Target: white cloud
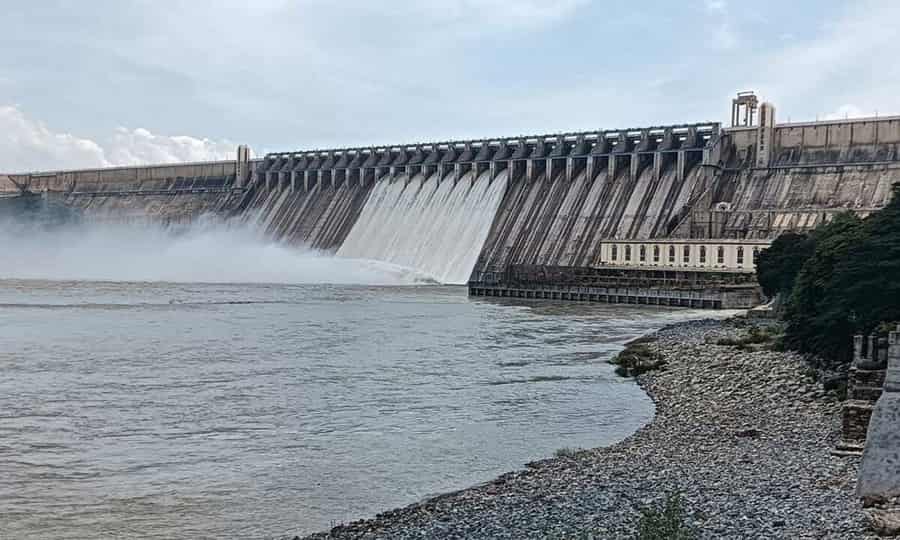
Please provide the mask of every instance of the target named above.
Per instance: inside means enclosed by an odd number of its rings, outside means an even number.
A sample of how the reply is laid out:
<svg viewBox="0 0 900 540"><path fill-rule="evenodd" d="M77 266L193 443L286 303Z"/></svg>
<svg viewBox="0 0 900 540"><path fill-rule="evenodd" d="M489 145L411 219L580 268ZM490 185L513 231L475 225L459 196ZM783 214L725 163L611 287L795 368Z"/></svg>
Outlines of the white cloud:
<svg viewBox="0 0 900 540"><path fill-rule="evenodd" d="M143 128L132 129L120 128L103 144L68 133L55 132L40 121L30 118L15 106L0 106L0 170L10 172L59 169L99 167L194 161L208 161L234 158L236 145L226 141L217 141L186 136L174 136L156 135Z"/></svg>
<svg viewBox="0 0 900 540"><path fill-rule="evenodd" d="M706 9L711 12L723 12L726 8L726 4L725 0L706 0L705 5Z"/></svg>
<svg viewBox="0 0 900 540"><path fill-rule="evenodd" d="M214 141L206 138L200 139L188 136L164 136L156 135L143 128L131 130L119 127L107 148L108 160L112 163L118 165L196 161L211 161L225 159L234 159L236 145L226 141Z"/></svg>
<svg viewBox="0 0 900 540"><path fill-rule="evenodd" d="M96 142L69 134L53 132L42 123L28 118L15 106L0 106L0 169L12 172L29 169L46 169L60 166L73 167L87 167L108 165L103 150Z"/></svg>

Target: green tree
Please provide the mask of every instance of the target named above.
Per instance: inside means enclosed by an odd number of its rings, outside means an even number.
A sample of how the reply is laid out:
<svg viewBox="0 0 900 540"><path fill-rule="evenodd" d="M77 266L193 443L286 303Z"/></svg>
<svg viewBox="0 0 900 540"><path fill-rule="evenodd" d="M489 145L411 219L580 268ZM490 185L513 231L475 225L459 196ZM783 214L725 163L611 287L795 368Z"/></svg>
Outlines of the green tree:
<svg viewBox="0 0 900 540"><path fill-rule="evenodd" d="M807 259L797 277L785 313L786 322L785 343L790 349L822 355L838 361L846 360L851 349L850 337L855 326L852 299L835 290L834 285L836 267L849 255L851 246L863 240L862 221L854 214L847 212L837 216L829 223L816 229L811 237L815 247L813 255Z"/></svg>
<svg viewBox="0 0 900 540"><path fill-rule="evenodd" d="M900 184L895 184L891 202L883 209L873 214L862 223L862 241L851 245L846 257L839 262L835 270L830 292L833 297L845 299L856 332L869 332L883 322L900 320Z"/></svg>
<svg viewBox="0 0 900 540"><path fill-rule="evenodd" d="M814 242L808 235L789 232L778 237L769 248L761 252L757 258L756 267L757 278L765 295L770 298L780 293L784 296L789 295L804 263L812 256L815 246Z"/></svg>

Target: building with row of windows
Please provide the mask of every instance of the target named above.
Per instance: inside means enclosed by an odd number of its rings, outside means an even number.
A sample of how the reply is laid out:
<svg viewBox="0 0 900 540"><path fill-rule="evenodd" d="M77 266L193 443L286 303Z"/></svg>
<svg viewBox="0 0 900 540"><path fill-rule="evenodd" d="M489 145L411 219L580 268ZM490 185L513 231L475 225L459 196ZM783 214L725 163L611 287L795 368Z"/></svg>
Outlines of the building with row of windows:
<svg viewBox="0 0 900 540"><path fill-rule="evenodd" d="M739 240L725 239L667 239L665 240L605 240L601 246L600 263L604 265L630 267L663 267L726 270L753 272L757 255L769 246L772 241L752 239Z"/></svg>

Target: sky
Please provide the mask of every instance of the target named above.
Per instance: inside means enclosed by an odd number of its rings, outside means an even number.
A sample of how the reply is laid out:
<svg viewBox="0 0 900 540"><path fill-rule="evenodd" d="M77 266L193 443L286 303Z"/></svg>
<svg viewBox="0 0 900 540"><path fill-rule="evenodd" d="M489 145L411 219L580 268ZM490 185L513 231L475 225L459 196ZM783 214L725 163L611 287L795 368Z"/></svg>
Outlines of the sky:
<svg viewBox="0 0 900 540"><path fill-rule="evenodd" d="M776 105L778 122L900 113L900 2L893 0L767 0L611 1L570 0L95 0L0 0L0 172L232 158L237 144L248 144L257 155L278 151L619 128L730 120L730 100L737 91L752 90Z"/></svg>

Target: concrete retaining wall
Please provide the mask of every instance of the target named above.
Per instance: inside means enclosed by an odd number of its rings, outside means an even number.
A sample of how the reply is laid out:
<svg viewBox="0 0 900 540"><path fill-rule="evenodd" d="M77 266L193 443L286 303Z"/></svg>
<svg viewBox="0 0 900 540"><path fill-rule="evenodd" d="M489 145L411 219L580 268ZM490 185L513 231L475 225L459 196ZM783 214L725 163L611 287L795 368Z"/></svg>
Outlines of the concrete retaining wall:
<svg viewBox="0 0 900 540"><path fill-rule="evenodd" d="M226 177L234 177L236 170L236 161L210 162L92 169L63 171L39 172L12 176L21 184L26 185L31 192L40 192L45 190L66 192L77 191L91 191L136 190L151 183L157 183L172 179L183 178Z"/></svg>

